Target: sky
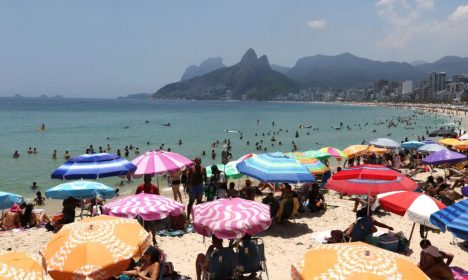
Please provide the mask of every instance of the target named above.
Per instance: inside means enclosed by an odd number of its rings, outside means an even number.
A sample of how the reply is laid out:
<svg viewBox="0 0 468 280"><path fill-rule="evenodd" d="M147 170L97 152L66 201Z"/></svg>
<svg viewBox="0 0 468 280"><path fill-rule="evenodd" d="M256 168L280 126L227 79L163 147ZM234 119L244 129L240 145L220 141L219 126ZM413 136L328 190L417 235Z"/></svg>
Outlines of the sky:
<svg viewBox="0 0 468 280"><path fill-rule="evenodd" d="M168 83L178 81L187 66L199 63L209 57L222 57L225 65L231 65L237 62L248 48L254 48L258 55L267 54L270 63L292 67L300 57L319 54L333 55L349 52L359 56L382 61L410 61L421 60L432 62L446 55L468 56L468 1L448 0L325 0L321 1L303 0L138 0L66 0L0 0L0 96L10 96L20 94L24 96L61 95L68 97L92 97L109 98L142 92L152 93Z"/></svg>

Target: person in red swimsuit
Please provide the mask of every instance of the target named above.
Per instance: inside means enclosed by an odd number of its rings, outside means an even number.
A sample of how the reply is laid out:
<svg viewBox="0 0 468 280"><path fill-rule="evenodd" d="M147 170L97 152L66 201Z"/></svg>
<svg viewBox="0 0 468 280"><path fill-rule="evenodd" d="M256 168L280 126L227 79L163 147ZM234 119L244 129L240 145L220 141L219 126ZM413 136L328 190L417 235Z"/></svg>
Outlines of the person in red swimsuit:
<svg viewBox="0 0 468 280"><path fill-rule="evenodd" d="M142 193L159 195L159 190L157 186L151 183L152 178L151 177L150 175L144 175L144 183L139 185L136 190L136 194Z"/></svg>

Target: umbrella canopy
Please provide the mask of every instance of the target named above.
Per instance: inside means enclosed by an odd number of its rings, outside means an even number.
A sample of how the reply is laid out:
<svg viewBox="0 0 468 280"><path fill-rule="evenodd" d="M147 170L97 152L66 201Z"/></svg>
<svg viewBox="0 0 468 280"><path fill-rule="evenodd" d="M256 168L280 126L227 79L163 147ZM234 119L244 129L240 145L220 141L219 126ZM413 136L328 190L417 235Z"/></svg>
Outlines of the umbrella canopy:
<svg viewBox="0 0 468 280"><path fill-rule="evenodd" d="M237 162L231 161L233 162L228 162L226 165L222 164L216 164L216 165L220 171L224 172L225 176L232 179L237 179L242 177L243 175L239 173L239 172L236 167ZM207 176L208 178L212 176L212 171L211 166L207 166L206 169Z"/></svg>
<svg viewBox="0 0 468 280"><path fill-rule="evenodd" d="M457 139L462 140L468 140L468 133L466 133L462 135Z"/></svg>
<svg viewBox="0 0 468 280"><path fill-rule="evenodd" d="M18 252L8 252L0 255L0 279L3 280L18 280L16 279L40 280L44 279L44 273L43 268L39 261L32 257L24 253Z"/></svg>
<svg viewBox="0 0 468 280"><path fill-rule="evenodd" d="M240 173L257 179L266 182L289 182L293 183L302 182L314 182L315 178L314 177L305 166L301 165L298 161L279 152L273 153L261 154L245 160L237 164L236 166Z"/></svg>
<svg viewBox="0 0 468 280"><path fill-rule="evenodd" d="M378 138L369 142L369 145L373 145L380 148L387 148L392 149L399 148L401 147L399 143L394 140L387 138Z"/></svg>
<svg viewBox="0 0 468 280"><path fill-rule="evenodd" d="M444 150L448 150L447 148L441 145L433 143L434 144L426 144L417 149L418 152L423 153L429 153L438 152Z"/></svg>
<svg viewBox="0 0 468 280"><path fill-rule="evenodd" d="M345 149L342 151L349 157L350 157L363 154L365 153L368 147L367 145L353 145L349 146Z"/></svg>
<svg viewBox="0 0 468 280"><path fill-rule="evenodd" d="M455 236L464 240L468 240L468 200L466 199L448 206L444 209L439 211L432 214L430 218L430 222L439 228L444 232L447 230L451 232Z"/></svg>
<svg viewBox="0 0 468 280"><path fill-rule="evenodd" d="M336 180L359 179L382 180L394 180L401 176L401 173L382 165L364 164L366 165L360 165L347 168L335 174L332 178Z"/></svg>
<svg viewBox="0 0 468 280"><path fill-rule="evenodd" d="M468 150L468 140L462 140L464 141L460 141L457 145L454 145L454 148L458 150Z"/></svg>
<svg viewBox="0 0 468 280"><path fill-rule="evenodd" d="M428 139L426 140L421 141L422 143L427 144L436 144L436 142L432 140Z"/></svg>
<svg viewBox="0 0 468 280"><path fill-rule="evenodd" d="M285 154L291 157L292 157L307 168L312 174L322 174L328 170L329 168L323 163L317 159L315 158L306 156L304 153L299 152L295 152L293 153L289 153Z"/></svg>
<svg viewBox="0 0 468 280"><path fill-rule="evenodd" d="M168 172L172 172L184 169L185 167L194 164L191 160L179 154L173 152L161 151L149 151L132 160L132 162L137 168L134 174L135 176L150 175L161 175Z"/></svg>
<svg viewBox="0 0 468 280"><path fill-rule="evenodd" d="M402 216L406 214L409 220L417 223L431 227L436 227L429 222L430 215L446 207L442 202L422 193L405 191L394 191L396 192L391 192L379 194L373 206L374 209L379 206L385 210L396 214Z"/></svg>
<svg viewBox="0 0 468 280"><path fill-rule="evenodd" d="M182 204L166 197L159 195L141 193L136 195L132 195L107 204L103 207L104 213L111 216L131 218L135 218L139 215L143 220L148 221L160 220L167 217L171 214L175 216L182 214L184 212L185 206Z"/></svg>
<svg viewBox="0 0 468 280"><path fill-rule="evenodd" d="M339 159L344 158L342 159L347 159L348 157L344 152L336 148L332 147L323 147L325 148L321 148L319 151L329 154L330 156L331 157Z"/></svg>
<svg viewBox="0 0 468 280"><path fill-rule="evenodd" d="M303 153L306 156L322 160L325 159L329 158L332 156L326 152L318 150L310 150Z"/></svg>
<svg viewBox="0 0 468 280"><path fill-rule="evenodd" d="M256 154L254 153L251 153L247 154L241 157L234 162L238 162L236 163L243 161L252 157L256 156Z"/></svg>
<svg viewBox="0 0 468 280"><path fill-rule="evenodd" d="M24 200L24 198L22 196L15 194L7 192L0 191L0 210L5 209L7 209L11 207L16 203L17 204L21 204Z"/></svg>
<svg viewBox="0 0 468 280"><path fill-rule="evenodd" d="M47 198L56 199L65 199L69 197L73 197L77 199L83 199L94 198L98 196L105 199L109 199L114 197L115 193L114 189L103 184L98 182L87 181L83 180L78 181L70 182L58 185L47 190L46 189L45 195Z"/></svg>
<svg viewBox="0 0 468 280"><path fill-rule="evenodd" d="M423 163L431 165L451 164L466 160L467 158L465 155L455 152L447 150L440 150L442 151L435 152L431 154L422 160Z"/></svg>
<svg viewBox="0 0 468 280"><path fill-rule="evenodd" d="M401 144L401 147L408 150L416 150L421 147L425 145L425 143L418 141L409 141Z"/></svg>
<svg viewBox="0 0 468 280"><path fill-rule="evenodd" d="M84 279L103 280L117 275L126 270L132 258L136 259L140 258L151 243L150 234L146 232L142 226L134 219L119 218L103 215L90 218L86 218L81 221L66 225L56 234L52 238L45 247L41 253L44 262L46 263L47 269L52 278L61 280Z"/></svg>
<svg viewBox="0 0 468 280"><path fill-rule="evenodd" d="M375 145L370 145L366 151L367 154L374 154L379 155L388 153L388 150L385 148L381 148L373 146Z"/></svg>
<svg viewBox="0 0 468 280"><path fill-rule="evenodd" d="M446 129L438 129L440 130L436 130L430 133L429 134L430 137L453 137L457 136L457 133L455 131Z"/></svg>
<svg viewBox="0 0 468 280"><path fill-rule="evenodd" d="M408 257L361 242L346 243L319 245L309 250L301 261L292 265L291 270L292 279L297 280L322 279L407 279L417 280L430 279Z"/></svg>
<svg viewBox="0 0 468 280"><path fill-rule="evenodd" d="M136 166L124 159L114 154L104 153L99 153L95 154L85 154L75 157L74 157L67 161L51 174L51 179L65 179L69 180L78 179L94 179L108 177L125 175L130 172L133 172L136 168Z"/></svg>
<svg viewBox="0 0 468 280"><path fill-rule="evenodd" d="M453 138L445 138L440 140L439 139L438 143L446 146L455 146L459 144L460 142L460 140Z"/></svg>
<svg viewBox="0 0 468 280"><path fill-rule="evenodd" d="M237 198L231 199L219 199L211 202L207 202L202 204L194 205L192 213L193 217L193 224L194 228L198 233L208 237L214 235L221 239L231 239L240 238L247 234L253 236L268 228L271 224L270 210L268 205L253 201Z"/></svg>

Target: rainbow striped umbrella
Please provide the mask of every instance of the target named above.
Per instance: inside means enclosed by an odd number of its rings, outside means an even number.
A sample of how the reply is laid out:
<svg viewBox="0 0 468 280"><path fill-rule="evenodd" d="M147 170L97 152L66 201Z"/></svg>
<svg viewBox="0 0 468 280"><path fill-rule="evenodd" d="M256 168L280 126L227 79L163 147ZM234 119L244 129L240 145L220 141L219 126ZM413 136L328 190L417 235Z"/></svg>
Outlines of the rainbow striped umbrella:
<svg viewBox="0 0 468 280"><path fill-rule="evenodd" d="M328 170L329 168L323 163L317 159L312 157L307 156L303 153L299 152L294 152L292 153L287 153L286 155L291 157L295 159L300 163L306 167L312 174L322 174Z"/></svg>
<svg viewBox="0 0 468 280"><path fill-rule="evenodd" d="M343 159L347 159L348 157L344 152L336 148L332 147L323 147L325 148L321 148L319 151L329 154L331 158L332 157L338 159L345 158Z"/></svg>
<svg viewBox="0 0 468 280"><path fill-rule="evenodd" d="M266 182L289 182L293 183L302 182L314 182L315 180L314 176L310 173L308 169L293 158L287 156L279 151L275 153L268 153L255 156L236 164L236 166L240 173L257 179Z"/></svg>
<svg viewBox="0 0 468 280"><path fill-rule="evenodd" d="M134 174L135 176L150 175L161 175L168 172L172 172L184 169L187 166L192 165L193 162L189 159L179 154L173 152L161 151L149 151L131 161L132 163L137 166L137 168Z"/></svg>
<svg viewBox="0 0 468 280"><path fill-rule="evenodd" d="M332 157L327 153L322 151L316 150L310 150L302 153L305 154L303 155L310 157L322 160L325 159Z"/></svg>

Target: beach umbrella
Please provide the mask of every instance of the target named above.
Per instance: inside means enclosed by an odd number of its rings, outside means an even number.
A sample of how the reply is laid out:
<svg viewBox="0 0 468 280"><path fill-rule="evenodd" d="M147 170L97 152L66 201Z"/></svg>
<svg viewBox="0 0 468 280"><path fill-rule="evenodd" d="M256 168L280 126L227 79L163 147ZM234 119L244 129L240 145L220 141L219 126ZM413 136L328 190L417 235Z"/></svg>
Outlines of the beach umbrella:
<svg viewBox="0 0 468 280"><path fill-rule="evenodd" d="M468 133L466 133L462 135L457 139L462 140L468 140Z"/></svg>
<svg viewBox="0 0 468 280"><path fill-rule="evenodd" d="M447 230L451 232L455 236L464 240L468 240L468 200L466 199L448 206L444 209L434 213L431 215L430 220L431 223L439 228L444 232Z"/></svg>
<svg viewBox="0 0 468 280"><path fill-rule="evenodd" d="M401 144L401 147L408 150L416 150L421 147L425 145L425 143L418 141L408 141Z"/></svg>
<svg viewBox="0 0 468 280"><path fill-rule="evenodd" d="M348 157L344 152L336 148L332 147L324 147L319 150L320 151L329 154L331 158L332 157L338 159L344 158L342 159L347 159Z"/></svg>
<svg viewBox="0 0 468 280"><path fill-rule="evenodd" d="M455 146L460 143L460 140L453 138L446 138L439 140L438 143L446 146Z"/></svg>
<svg viewBox="0 0 468 280"><path fill-rule="evenodd" d="M243 237L246 234L253 236L267 229L271 224L270 207L265 204L239 198L233 198L231 199L220 199L202 204L194 205L192 210L193 220L193 225L196 232L205 236L209 237L213 235L221 239L234 239Z"/></svg>
<svg viewBox="0 0 468 280"><path fill-rule="evenodd" d="M304 153L298 152L294 152L292 153L287 153L286 155L291 157L295 159L301 164L305 166L312 174L322 174L328 170L330 168L323 163L317 159L315 158L306 156Z"/></svg>
<svg viewBox="0 0 468 280"><path fill-rule="evenodd" d="M185 167L194 164L191 160L179 154L173 152L163 151L149 151L132 160L132 162L137 168L134 173L135 176L150 175L161 175L169 172L173 172L185 169Z"/></svg>
<svg viewBox="0 0 468 280"><path fill-rule="evenodd" d="M465 155L455 152L447 150L440 150L442 151L435 152L429 155L421 161L425 164L431 165L452 164L463 161L464 161L468 158Z"/></svg>
<svg viewBox="0 0 468 280"><path fill-rule="evenodd" d="M457 133L455 131L446 129L440 129L438 130L433 131L428 135L431 137L453 137L457 136Z"/></svg>
<svg viewBox="0 0 468 280"><path fill-rule="evenodd" d="M254 153L249 153L247 154L242 156L238 159L235 162L237 163L243 161L252 157L256 156L256 154Z"/></svg>
<svg viewBox="0 0 468 280"><path fill-rule="evenodd" d="M33 280L40 280L44 279L44 273L43 268L40 262L33 257L27 254L19 252L7 252L0 255L0 280L18 280L22 279Z"/></svg>
<svg viewBox="0 0 468 280"><path fill-rule="evenodd" d="M379 155L388 153L388 150L385 148L381 148L373 146L375 145L370 145L366 151L367 154L374 154Z"/></svg>
<svg viewBox="0 0 468 280"><path fill-rule="evenodd" d="M373 145L380 148L385 148L394 149L399 148L401 147L399 143L394 140L387 138L378 138L369 142L369 145Z"/></svg>
<svg viewBox="0 0 468 280"><path fill-rule="evenodd" d="M337 180L358 179L381 180L394 180L401 176L401 173L382 165L363 164L365 165L360 165L354 166L344 169L333 176L333 179Z"/></svg>
<svg viewBox="0 0 468 280"><path fill-rule="evenodd" d="M85 154L71 158L62 165L51 174L51 179L65 179L69 180L78 179L93 179L125 175L135 170L136 166L124 159L114 154L104 153L99 153L95 154Z"/></svg>
<svg viewBox="0 0 468 280"><path fill-rule="evenodd" d="M317 150L310 150L302 153L305 154L303 155L310 157L322 160L325 159L327 159L331 157L331 155L326 152Z"/></svg>
<svg viewBox="0 0 468 280"><path fill-rule="evenodd" d="M441 145L433 143L434 144L426 144L417 149L418 152L423 153L429 153L438 152L444 150L448 150L447 148Z"/></svg>
<svg viewBox="0 0 468 280"><path fill-rule="evenodd" d="M41 252L42 257L48 272L53 279L69 280L82 279L104 280L120 274L127 269L132 259L139 259L151 244L151 235L134 219L120 218L103 215L94 217L82 219L82 221L64 225L62 229L54 235Z"/></svg>
<svg viewBox="0 0 468 280"><path fill-rule="evenodd" d="M24 200L24 198L22 196L12 193L0 191L0 210L5 209L11 208L15 203L17 204L21 204Z"/></svg>
<svg viewBox="0 0 468 280"><path fill-rule="evenodd" d="M314 177L305 166L301 165L298 161L279 152L271 153L262 154L252 157L236 164L239 173L246 175L265 182L288 182L292 183L305 182L314 182L315 178Z"/></svg>
<svg viewBox="0 0 468 280"><path fill-rule="evenodd" d="M228 162L226 165L222 164L216 164L216 165L220 171L224 172L225 176L228 178L234 179L238 179L242 177L243 175L239 173L239 172L236 167L237 162L231 161L233 162ZM212 175L212 171L211 166L207 166L206 169L206 173L208 178L210 178Z"/></svg>
<svg viewBox="0 0 468 280"><path fill-rule="evenodd" d="M424 280L429 279L419 267L415 264L406 256L383 249L361 242L352 242L348 243L328 244L316 246L306 252L302 260L292 265L291 270L291 275L293 280L325 279L401 279Z"/></svg>
<svg viewBox="0 0 468 280"><path fill-rule="evenodd" d="M107 215L120 217L133 218L140 216L143 220L148 221L160 220L165 218L172 214L174 216L182 214L186 207L182 204L166 197L159 195L140 193L140 194L128 196L104 205L103 212Z"/></svg>
<svg viewBox="0 0 468 280"><path fill-rule="evenodd" d="M428 139L426 140L422 140L421 142L425 144L436 144L436 142L432 140Z"/></svg>
<svg viewBox="0 0 468 280"><path fill-rule="evenodd" d="M352 145L350 146L349 146L345 149L343 151L348 157L352 157L358 155L364 154L366 151L368 147L367 145Z"/></svg>
<svg viewBox="0 0 468 280"><path fill-rule="evenodd" d="M460 150L468 150L468 140L465 140L461 141L456 145L454 147L455 149Z"/></svg>
<svg viewBox="0 0 468 280"><path fill-rule="evenodd" d="M80 181L67 182L48 189L45 193L45 197L52 199L65 199L69 197L73 197L76 199L83 199L94 198L98 196L104 199L109 199L114 197L115 193L114 189L101 183L92 181L78 180Z"/></svg>

